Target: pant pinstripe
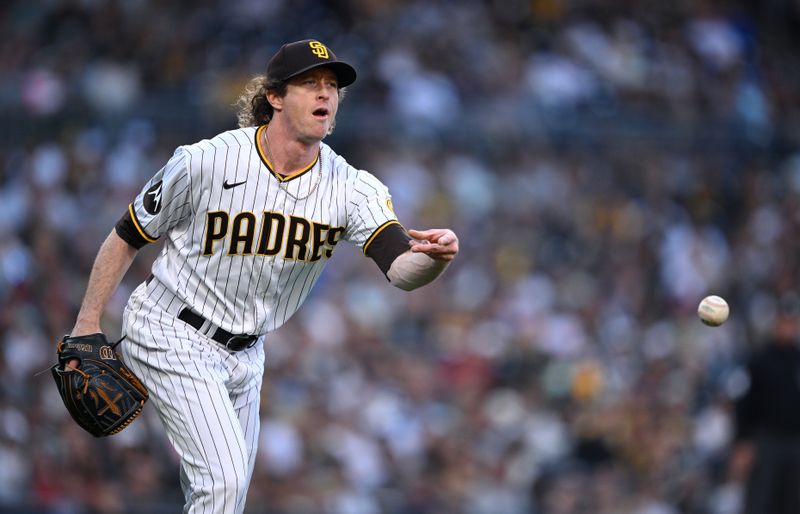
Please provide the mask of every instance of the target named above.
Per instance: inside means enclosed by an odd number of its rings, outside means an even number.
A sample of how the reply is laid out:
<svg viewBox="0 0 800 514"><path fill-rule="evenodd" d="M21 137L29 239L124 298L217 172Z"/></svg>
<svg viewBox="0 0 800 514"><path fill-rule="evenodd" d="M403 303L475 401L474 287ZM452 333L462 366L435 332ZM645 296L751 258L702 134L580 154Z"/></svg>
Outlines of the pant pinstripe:
<svg viewBox="0 0 800 514"><path fill-rule="evenodd" d="M133 294L125 310L123 330L127 337L118 348L124 361L149 389L151 400L165 428L168 437L181 459L181 482L186 500L183 512L187 514L239 514L243 513L247 493L254 466L260 425L259 402L264 360L263 344L232 354L217 343L175 317L177 307L172 296L154 293L154 288L143 284Z"/></svg>

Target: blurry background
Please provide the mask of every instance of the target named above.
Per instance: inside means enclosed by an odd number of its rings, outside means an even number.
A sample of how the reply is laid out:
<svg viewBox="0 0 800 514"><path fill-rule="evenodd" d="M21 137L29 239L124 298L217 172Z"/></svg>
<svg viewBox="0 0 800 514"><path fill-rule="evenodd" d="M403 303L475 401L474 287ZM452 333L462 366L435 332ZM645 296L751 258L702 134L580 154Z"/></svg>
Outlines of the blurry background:
<svg viewBox="0 0 800 514"><path fill-rule="evenodd" d="M343 0L335 3L306 0L8 0L0 8L0 509L4 513L175 513L182 503L176 461L152 408L119 436L95 441L69 420L49 375L33 375L53 362L56 340L72 327L95 253L133 196L178 146L236 126L232 103L244 84L283 42L318 37L359 70L359 78L341 107L336 133L326 141L356 167L370 170L390 187L396 212L407 228L451 227L461 236L461 255L436 285L408 295L389 286L374 263L342 245L301 313L268 338L262 440L247 512L271 514L609 514L736 513L741 502L742 481L728 472L734 429L732 403L747 386L742 359L768 337L778 313L797 302L800 207L799 97L800 7L793 0L648 2L585 0ZM156 247L143 250L108 309L103 328L115 339L127 294L147 275ZM695 305L706 294L722 294L732 305L728 324L713 330L696 320Z"/></svg>

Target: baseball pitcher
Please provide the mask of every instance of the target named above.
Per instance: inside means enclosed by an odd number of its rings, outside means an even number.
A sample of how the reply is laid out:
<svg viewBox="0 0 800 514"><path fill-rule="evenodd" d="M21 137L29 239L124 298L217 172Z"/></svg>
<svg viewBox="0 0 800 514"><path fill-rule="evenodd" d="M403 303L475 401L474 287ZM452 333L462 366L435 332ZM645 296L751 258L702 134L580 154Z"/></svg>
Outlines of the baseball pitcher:
<svg viewBox="0 0 800 514"><path fill-rule="evenodd" d="M163 248L152 267L152 275L132 293L124 313L124 339L115 348L135 378L143 384L181 461L180 474L188 513L242 513L254 464L259 427L259 402L264 360L263 337L280 326L302 305L340 241L353 243L377 264L392 285L409 291L433 281L458 253L459 241L449 229L405 230L394 215L387 187L371 174L354 168L322 141L333 129L343 89L356 80L356 70L318 40L304 40L283 45L268 62L265 75L254 77L242 98L238 128L178 149L136 196L98 251L75 327L59 348L58 373L75 376L79 388L91 379L74 347L91 349L101 333L99 318L140 247L162 240Z"/></svg>

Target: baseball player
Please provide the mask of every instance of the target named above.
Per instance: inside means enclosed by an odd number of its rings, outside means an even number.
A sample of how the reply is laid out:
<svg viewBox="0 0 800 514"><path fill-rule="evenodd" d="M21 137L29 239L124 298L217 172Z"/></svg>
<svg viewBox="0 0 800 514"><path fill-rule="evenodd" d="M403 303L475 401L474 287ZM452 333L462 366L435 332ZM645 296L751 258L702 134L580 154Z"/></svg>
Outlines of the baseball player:
<svg viewBox="0 0 800 514"><path fill-rule="evenodd" d="M178 149L135 198L99 250L72 336L98 333L103 310L138 251L143 245L163 240L163 248L152 266L152 275L132 293L124 313L124 341L117 347L124 361L145 384L167 434L181 460L180 475L188 513L242 513L254 464L259 427L259 401L264 362L263 337L283 324L300 307L341 240L356 245L379 266L392 285L408 291L432 282L458 253L459 241L451 229L405 230L395 217L387 188L370 173L354 168L322 141L333 129L343 89L355 81L357 71L317 40L304 40L283 45L268 62L266 75L255 77L244 94L238 128Z"/></svg>

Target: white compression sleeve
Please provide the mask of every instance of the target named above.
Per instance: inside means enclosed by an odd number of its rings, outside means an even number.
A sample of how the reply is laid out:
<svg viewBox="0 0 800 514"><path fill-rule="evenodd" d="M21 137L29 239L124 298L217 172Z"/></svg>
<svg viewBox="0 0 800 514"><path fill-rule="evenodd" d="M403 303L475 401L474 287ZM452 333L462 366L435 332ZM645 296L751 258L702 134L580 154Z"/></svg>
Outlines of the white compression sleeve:
<svg viewBox="0 0 800 514"><path fill-rule="evenodd" d="M423 253L416 253L407 251L396 258L392 263L386 275L391 284L403 290L408 291L418 288L431 282L442 273L447 266L449 262L436 260Z"/></svg>

